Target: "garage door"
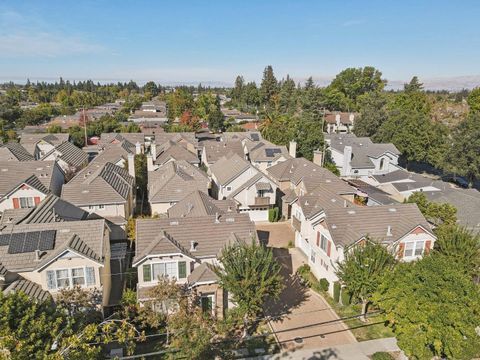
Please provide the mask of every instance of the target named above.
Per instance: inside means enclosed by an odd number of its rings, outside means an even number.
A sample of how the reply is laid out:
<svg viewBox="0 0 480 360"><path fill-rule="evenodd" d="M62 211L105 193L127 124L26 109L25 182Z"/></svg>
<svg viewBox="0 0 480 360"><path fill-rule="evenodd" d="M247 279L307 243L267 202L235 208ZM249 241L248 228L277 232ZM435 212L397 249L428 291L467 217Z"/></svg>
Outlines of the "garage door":
<svg viewBox="0 0 480 360"><path fill-rule="evenodd" d="M268 221L268 210L256 210L252 211L253 210L247 212L251 220L255 222Z"/></svg>

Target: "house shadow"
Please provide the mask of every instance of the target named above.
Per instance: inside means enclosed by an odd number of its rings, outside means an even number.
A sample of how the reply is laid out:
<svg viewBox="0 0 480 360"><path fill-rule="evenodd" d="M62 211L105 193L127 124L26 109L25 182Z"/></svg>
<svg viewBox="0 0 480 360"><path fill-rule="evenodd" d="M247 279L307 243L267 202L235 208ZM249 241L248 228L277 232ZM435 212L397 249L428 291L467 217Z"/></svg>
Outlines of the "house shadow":
<svg viewBox="0 0 480 360"><path fill-rule="evenodd" d="M284 280L284 288L281 293L279 299L269 304L265 310L266 314L272 317L272 321L283 321L284 315L291 313L293 309L299 307L308 297L308 288L302 284L299 277L295 274L293 274L293 267L291 255L287 249L281 248L274 248L272 249L274 256L281 265L281 274Z"/></svg>

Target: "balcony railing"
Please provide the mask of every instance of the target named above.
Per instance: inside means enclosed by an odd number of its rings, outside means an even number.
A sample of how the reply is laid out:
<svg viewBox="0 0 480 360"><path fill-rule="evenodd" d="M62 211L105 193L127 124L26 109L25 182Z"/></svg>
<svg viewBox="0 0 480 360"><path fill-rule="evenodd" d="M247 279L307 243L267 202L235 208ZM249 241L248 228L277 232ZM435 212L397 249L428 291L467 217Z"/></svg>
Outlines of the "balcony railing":
<svg viewBox="0 0 480 360"><path fill-rule="evenodd" d="M301 221L293 215L292 216L292 224L293 228L299 232L301 231Z"/></svg>
<svg viewBox="0 0 480 360"><path fill-rule="evenodd" d="M254 205L257 206L266 206L270 205L270 198L268 197L255 197L255 200Z"/></svg>

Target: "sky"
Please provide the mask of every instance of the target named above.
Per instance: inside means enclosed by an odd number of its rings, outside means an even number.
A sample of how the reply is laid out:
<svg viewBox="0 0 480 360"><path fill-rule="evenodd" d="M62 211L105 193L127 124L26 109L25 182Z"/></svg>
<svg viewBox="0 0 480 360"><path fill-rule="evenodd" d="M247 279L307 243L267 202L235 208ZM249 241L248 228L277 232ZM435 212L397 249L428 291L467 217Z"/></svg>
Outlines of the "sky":
<svg viewBox="0 0 480 360"><path fill-rule="evenodd" d="M391 83L405 81L417 74L421 79L442 82L480 82L480 0L406 0L357 1L341 0L290 0L236 0L147 1L143 0L1 0L0 5L0 80L24 81L28 78L52 80L62 77L69 80L92 79L99 81L126 81L132 79L141 83L150 79L164 84L187 83L205 83L232 84L237 74L242 74L246 80L260 80L265 66L272 65L278 79L288 75L300 81L311 75L320 83L330 79L343 69L349 67L376 66Z"/></svg>

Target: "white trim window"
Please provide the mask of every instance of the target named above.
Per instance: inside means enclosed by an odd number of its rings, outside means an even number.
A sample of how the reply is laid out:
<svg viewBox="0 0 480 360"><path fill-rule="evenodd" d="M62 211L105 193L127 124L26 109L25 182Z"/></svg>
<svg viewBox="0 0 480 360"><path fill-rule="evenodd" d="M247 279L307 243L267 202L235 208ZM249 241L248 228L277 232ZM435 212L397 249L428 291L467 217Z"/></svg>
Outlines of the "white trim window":
<svg viewBox="0 0 480 360"><path fill-rule="evenodd" d="M312 248L311 252L310 257L311 262L314 263L316 262L316 254L314 250Z"/></svg>
<svg viewBox="0 0 480 360"><path fill-rule="evenodd" d="M32 197L20 197L19 200L20 208L33 208L35 205L34 198Z"/></svg>
<svg viewBox="0 0 480 360"><path fill-rule="evenodd" d="M213 293L209 294L202 294L200 298L200 303L203 313L208 314L213 314L216 306L215 299L215 295L216 294Z"/></svg>
<svg viewBox="0 0 480 360"><path fill-rule="evenodd" d="M82 287L95 285L95 269L92 267L78 267L76 268L48 270L46 270L47 284L48 290L54 290L68 288L75 286L79 286Z"/></svg>
<svg viewBox="0 0 480 360"><path fill-rule="evenodd" d="M173 262L169 262L155 263L147 264L143 265L143 282L153 282L157 281L161 277L165 277L179 279L184 279L187 277L186 270L186 261L175 261Z"/></svg>
<svg viewBox="0 0 480 360"><path fill-rule="evenodd" d="M320 242L320 248L326 253L327 253L328 239L322 234L321 233Z"/></svg>
<svg viewBox="0 0 480 360"><path fill-rule="evenodd" d="M421 240L417 241L411 241L405 242L404 255L405 258L419 257L423 255L424 251L425 243L425 241Z"/></svg>

